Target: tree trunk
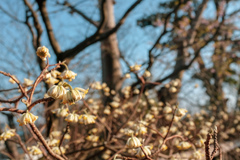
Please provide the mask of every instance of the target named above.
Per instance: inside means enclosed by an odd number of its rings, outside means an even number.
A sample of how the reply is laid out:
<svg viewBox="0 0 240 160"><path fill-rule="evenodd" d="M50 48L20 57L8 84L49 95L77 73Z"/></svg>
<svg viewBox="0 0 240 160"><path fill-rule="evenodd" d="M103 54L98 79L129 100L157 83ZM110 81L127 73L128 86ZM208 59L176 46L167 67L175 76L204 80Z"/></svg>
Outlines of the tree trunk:
<svg viewBox="0 0 240 160"><path fill-rule="evenodd" d="M106 83L107 83L108 87L111 89L118 91L121 87L122 82L121 79L122 74L121 69L120 59L120 55L116 33L115 33L111 35L106 39L102 41L101 42L101 51L102 71L102 81ZM115 27L114 7L114 1L112 0L106 0L106 4L104 8L105 12L108 13L106 17L106 20L104 25L103 32L107 31Z"/></svg>

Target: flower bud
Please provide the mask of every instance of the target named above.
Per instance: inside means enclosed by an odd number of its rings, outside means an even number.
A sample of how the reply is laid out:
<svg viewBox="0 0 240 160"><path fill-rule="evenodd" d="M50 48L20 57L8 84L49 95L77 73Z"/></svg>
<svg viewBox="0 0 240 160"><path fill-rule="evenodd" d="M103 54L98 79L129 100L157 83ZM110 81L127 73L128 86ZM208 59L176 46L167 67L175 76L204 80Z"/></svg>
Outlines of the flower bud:
<svg viewBox="0 0 240 160"><path fill-rule="evenodd" d="M37 56L38 56L44 61L46 61L46 58L51 56L50 55L48 48L47 48L44 46L40 47L38 47L36 52Z"/></svg>

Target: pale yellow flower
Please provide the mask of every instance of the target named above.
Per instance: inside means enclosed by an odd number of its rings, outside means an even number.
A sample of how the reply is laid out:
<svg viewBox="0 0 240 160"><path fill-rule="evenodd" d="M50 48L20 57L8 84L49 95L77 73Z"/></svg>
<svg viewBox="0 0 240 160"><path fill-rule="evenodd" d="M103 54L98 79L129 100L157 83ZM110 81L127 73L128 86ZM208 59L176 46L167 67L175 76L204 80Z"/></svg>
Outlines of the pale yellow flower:
<svg viewBox="0 0 240 160"><path fill-rule="evenodd" d="M27 147L27 149L31 155L41 155L42 153L42 151L38 148L40 147L34 146L30 146L32 147Z"/></svg>
<svg viewBox="0 0 240 160"><path fill-rule="evenodd" d="M147 128L141 125L139 125L138 127L137 125L136 134L137 135L143 135L147 133Z"/></svg>
<svg viewBox="0 0 240 160"><path fill-rule="evenodd" d="M64 94L62 103L65 104L67 103L71 105L71 104L75 104L76 101L80 100L85 97L85 96L88 92L88 88L87 90L85 90L81 88L74 88L76 89L71 89Z"/></svg>
<svg viewBox="0 0 240 160"><path fill-rule="evenodd" d="M79 123L82 124L86 124L84 125L91 124L95 123L95 119L98 117L92 115L86 114L82 114L84 115L80 115L79 118Z"/></svg>
<svg viewBox="0 0 240 160"><path fill-rule="evenodd" d="M136 137L132 135L133 136L128 139L126 144L128 148L136 148L141 146L141 144L140 140Z"/></svg>
<svg viewBox="0 0 240 160"><path fill-rule="evenodd" d="M34 81L26 78L24 78L24 82L23 85L24 87L31 86L32 85Z"/></svg>
<svg viewBox="0 0 240 160"><path fill-rule="evenodd" d="M59 82L59 80L53 77L50 77L45 80L46 83L51 85L55 84Z"/></svg>
<svg viewBox="0 0 240 160"><path fill-rule="evenodd" d="M144 151L145 152L147 156L151 155L151 153L150 146L145 146L143 147L144 153L140 147L136 149L138 150L137 151L136 155L138 158L142 158L145 157Z"/></svg>
<svg viewBox="0 0 240 160"><path fill-rule="evenodd" d="M131 76L128 72L127 75L126 73L124 77L127 78L131 78Z"/></svg>
<svg viewBox="0 0 240 160"><path fill-rule="evenodd" d="M151 72L147 70L146 70L143 75L143 77L147 78L151 76Z"/></svg>
<svg viewBox="0 0 240 160"><path fill-rule="evenodd" d="M93 142L97 142L99 140L99 136L94 135L90 135L86 137L86 140Z"/></svg>
<svg viewBox="0 0 240 160"><path fill-rule="evenodd" d="M172 113L172 108L168 106L166 106L165 108L164 106L163 113L166 114Z"/></svg>
<svg viewBox="0 0 240 160"><path fill-rule="evenodd" d="M44 61L46 61L46 58L51 56L50 55L48 48L47 48L44 46L40 47L38 47L36 52L37 56L38 56Z"/></svg>
<svg viewBox="0 0 240 160"><path fill-rule="evenodd" d="M130 71L132 72L139 71L140 70L142 65L135 64L134 66L130 66Z"/></svg>
<svg viewBox="0 0 240 160"><path fill-rule="evenodd" d="M192 145L188 142L180 142L176 147L180 150L186 150L192 147Z"/></svg>
<svg viewBox="0 0 240 160"><path fill-rule="evenodd" d="M6 141L6 140L11 138L11 137L15 136L16 132L16 130L14 129L10 129L6 124L4 132L0 135L0 140L2 140Z"/></svg>
<svg viewBox="0 0 240 160"><path fill-rule="evenodd" d="M77 123L78 121L79 115L75 113L72 113L68 114L68 115L65 119L65 121L70 122Z"/></svg>
<svg viewBox="0 0 240 160"><path fill-rule="evenodd" d="M60 142L60 140L51 138L47 140L47 144L51 147L58 146Z"/></svg>
<svg viewBox="0 0 240 160"><path fill-rule="evenodd" d="M9 80L10 83L15 84L16 83L11 77ZM18 81L15 75L12 76Z"/></svg>
<svg viewBox="0 0 240 160"><path fill-rule="evenodd" d="M181 117L183 117L188 111L187 110L182 108L178 108L176 111L176 116Z"/></svg>
<svg viewBox="0 0 240 160"><path fill-rule="evenodd" d="M59 85L54 85L48 90L47 94L51 97L55 99L63 99L63 97L66 93L66 90L63 86Z"/></svg>
<svg viewBox="0 0 240 160"><path fill-rule="evenodd" d="M60 107L62 108L60 108L53 110L52 109L52 113L57 113L55 114L59 117L66 117L68 114L68 108Z"/></svg>
<svg viewBox="0 0 240 160"><path fill-rule="evenodd" d="M61 74L62 73L56 70L52 70L54 71L51 71L51 76L55 78L58 78Z"/></svg>
<svg viewBox="0 0 240 160"><path fill-rule="evenodd" d="M29 123L34 123L38 118L38 116L36 116L31 113L27 110L26 113L25 113L16 121L19 122L19 126L25 125Z"/></svg>
<svg viewBox="0 0 240 160"><path fill-rule="evenodd" d="M64 154L66 151L64 147L60 147L60 150L58 146L52 148L52 151L55 153L59 155L61 155L61 153ZM61 150L61 151L60 151Z"/></svg>
<svg viewBox="0 0 240 160"><path fill-rule="evenodd" d="M53 138L59 138L61 136L62 132L60 131L53 131L50 133L50 137Z"/></svg>
<svg viewBox="0 0 240 160"><path fill-rule="evenodd" d="M63 73L62 71L61 78L65 79L69 79L67 80L72 81L72 79L76 79L74 78L78 75L77 74L70 70L65 70Z"/></svg>

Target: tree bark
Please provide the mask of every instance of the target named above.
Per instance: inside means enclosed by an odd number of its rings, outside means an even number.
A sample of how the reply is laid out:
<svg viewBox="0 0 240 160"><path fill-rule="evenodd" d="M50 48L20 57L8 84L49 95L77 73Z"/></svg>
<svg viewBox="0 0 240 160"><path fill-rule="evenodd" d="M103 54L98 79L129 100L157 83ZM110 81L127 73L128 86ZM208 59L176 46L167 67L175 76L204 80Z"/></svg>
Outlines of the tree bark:
<svg viewBox="0 0 240 160"><path fill-rule="evenodd" d="M118 34L114 33L104 40L101 41L101 51L102 71L102 81L106 83L110 89L113 89L117 91L121 88L122 81L120 80L122 75L120 60L120 55L117 38L117 35ZM106 4L103 9L107 13L106 20L104 25L103 32L104 32L108 31L115 27L114 7L114 3L113 0L106 0Z"/></svg>

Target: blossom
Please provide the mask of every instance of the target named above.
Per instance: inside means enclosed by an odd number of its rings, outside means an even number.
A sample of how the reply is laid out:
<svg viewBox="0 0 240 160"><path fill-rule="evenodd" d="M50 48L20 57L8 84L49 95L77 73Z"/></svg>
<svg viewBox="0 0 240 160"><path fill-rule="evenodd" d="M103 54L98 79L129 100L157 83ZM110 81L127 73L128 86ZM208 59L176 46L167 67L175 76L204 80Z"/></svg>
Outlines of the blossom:
<svg viewBox="0 0 240 160"><path fill-rule="evenodd" d="M42 154L42 151L38 148L40 147L34 146L30 147L27 147L27 149L31 155L38 155Z"/></svg>
<svg viewBox="0 0 240 160"><path fill-rule="evenodd" d="M147 133L147 128L141 125L139 125L138 127L137 125L136 134L139 135L143 135Z"/></svg>
<svg viewBox="0 0 240 160"><path fill-rule="evenodd" d="M60 142L60 140L51 138L47 140L47 144L51 147L58 146Z"/></svg>
<svg viewBox="0 0 240 160"><path fill-rule="evenodd" d="M59 82L59 80L53 77L50 77L48 78L44 81L48 84L52 84L51 85L55 84Z"/></svg>
<svg viewBox="0 0 240 160"><path fill-rule="evenodd" d="M40 47L38 47L36 52L37 56L38 56L44 61L46 61L46 58L51 56L50 55L48 48L47 48L44 46Z"/></svg>
<svg viewBox="0 0 240 160"><path fill-rule="evenodd" d="M163 113L166 114L172 113L172 108L168 106L166 106L165 108L164 106Z"/></svg>
<svg viewBox="0 0 240 160"><path fill-rule="evenodd" d="M68 108L60 107L62 108L60 108L53 110L52 109L52 113L57 113L55 114L59 117L66 117L68 114Z"/></svg>
<svg viewBox="0 0 240 160"><path fill-rule="evenodd" d="M65 121L70 122L72 122L77 123L78 121L79 115L75 113L72 113L68 114L68 115L65 119Z"/></svg>
<svg viewBox="0 0 240 160"><path fill-rule="evenodd" d="M88 93L88 89L86 90L85 90L81 88L74 88L76 89L71 89L64 94L62 103L64 104L69 103L70 105L75 103L76 101L80 100L86 96L84 95Z"/></svg>
<svg viewBox="0 0 240 160"><path fill-rule="evenodd" d="M124 77L127 78L131 78L131 76L128 72L127 75L126 73Z"/></svg>
<svg viewBox="0 0 240 160"><path fill-rule="evenodd" d="M132 138L131 136L127 141L127 145L126 143L127 147L132 148L136 148L141 146L141 144L140 140L136 137L135 138L132 134Z"/></svg>
<svg viewBox="0 0 240 160"><path fill-rule="evenodd" d="M178 108L176 111L176 116L181 117L185 115L188 111L187 110L182 108Z"/></svg>
<svg viewBox="0 0 240 160"><path fill-rule="evenodd" d="M86 140L93 142L97 142L99 140L99 136L94 135L90 135L86 137Z"/></svg>
<svg viewBox="0 0 240 160"><path fill-rule="evenodd" d="M11 77L9 80L10 83L15 84L17 82L15 81L14 81ZM18 81L15 75L13 75L13 78L17 80Z"/></svg>
<svg viewBox="0 0 240 160"><path fill-rule="evenodd" d="M31 86L32 85L34 81L26 78L24 78L24 82L23 85L24 87Z"/></svg>
<svg viewBox="0 0 240 160"><path fill-rule="evenodd" d="M176 147L180 150L185 150L189 149L192 145L188 142L180 142Z"/></svg>
<svg viewBox="0 0 240 160"><path fill-rule="evenodd" d="M110 104L113 108L117 108L121 105L119 104L121 103L114 101L108 104Z"/></svg>
<svg viewBox="0 0 240 160"><path fill-rule="evenodd" d="M135 64L134 66L130 66L130 71L132 72L139 71L140 70L142 65Z"/></svg>
<svg viewBox="0 0 240 160"><path fill-rule="evenodd" d="M6 141L6 140L11 138L11 137L15 136L16 132L15 134L16 130L15 129L11 129L6 125L4 132L0 135L0 140L2 140Z"/></svg>
<svg viewBox="0 0 240 160"><path fill-rule="evenodd" d="M29 123L34 123L38 118L38 116L36 116L31 113L27 110L26 113L25 113L16 121L19 122L19 126L25 125Z"/></svg>
<svg viewBox="0 0 240 160"><path fill-rule="evenodd" d="M57 147L53 147L52 150L53 152L59 155L61 155L61 152L63 155L66 151L64 147L60 147L56 146ZM59 150L59 148L60 148L60 149ZM60 152L60 150L61 150L61 151Z"/></svg>
<svg viewBox="0 0 240 160"><path fill-rule="evenodd" d="M61 85L54 85L48 90L47 94L51 97L55 99L63 99L63 97L66 93L66 89Z"/></svg>
<svg viewBox="0 0 240 160"><path fill-rule="evenodd" d="M147 78L151 76L151 72L147 70L146 70L143 75L143 77Z"/></svg>
<svg viewBox="0 0 240 160"><path fill-rule="evenodd" d="M51 72L51 76L55 78L59 78L57 77L61 75L61 74L62 73L56 70L52 70Z"/></svg>
<svg viewBox="0 0 240 160"><path fill-rule="evenodd" d="M65 79L69 79L67 80L72 81L72 79L76 79L74 78L78 75L72 71L67 69L68 70L66 70L61 74L61 78Z"/></svg>
<svg viewBox="0 0 240 160"><path fill-rule="evenodd" d="M98 117L92 115L86 114L82 114L84 115L80 115L79 118L79 123L82 124L86 124L84 125L91 124L95 123L95 119Z"/></svg>
<svg viewBox="0 0 240 160"><path fill-rule="evenodd" d="M137 150L136 156L139 158L141 158L145 157L144 151L145 152L147 156L151 155L150 146L145 146L143 147L144 153L140 147L137 149Z"/></svg>

